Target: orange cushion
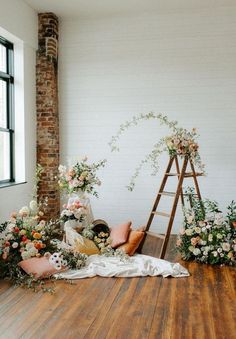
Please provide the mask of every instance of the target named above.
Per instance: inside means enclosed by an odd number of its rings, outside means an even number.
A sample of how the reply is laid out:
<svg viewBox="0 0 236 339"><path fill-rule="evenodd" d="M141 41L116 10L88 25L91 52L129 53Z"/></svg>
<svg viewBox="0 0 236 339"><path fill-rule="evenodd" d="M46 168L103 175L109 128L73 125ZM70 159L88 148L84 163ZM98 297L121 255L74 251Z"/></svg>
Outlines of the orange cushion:
<svg viewBox="0 0 236 339"><path fill-rule="evenodd" d="M125 253L131 256L133 255L138 248L144 236L144 232L142 231L131 230L129 234L129 236L127 242L117 248L123 250Z"/></svg>
<svg viewBox="0 0 236 339"><path fill-rule="evenodd" d="M110 235L111 241L112 239L111 247L114 248L115 248L123 244L127 241L130 232L131 222L132 221L130 221L114 227L112 227Z"/></svg>
<svg viewBox="0 0 236 339"><path fill-rule="evenodd" d="M33 274L36 279L41 278L45 278L50 276L61 271L54 268L50 263L47 257L42 257L38 258L34 257L32 258L21 261L18 265L28 274Z"/></svg>

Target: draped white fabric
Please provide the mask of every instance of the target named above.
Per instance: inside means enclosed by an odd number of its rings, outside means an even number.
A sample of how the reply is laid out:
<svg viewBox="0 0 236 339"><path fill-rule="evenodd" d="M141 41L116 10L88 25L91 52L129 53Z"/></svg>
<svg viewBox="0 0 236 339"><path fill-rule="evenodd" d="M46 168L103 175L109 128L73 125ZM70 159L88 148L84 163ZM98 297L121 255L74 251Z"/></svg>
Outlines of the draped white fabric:
<svg viewBox="0 0 236 339"><path fill-rule="evenodd" d="M78 279L92 277L96 276L109 277L128 277L151 276L158 276L160 275L164 277L172 276L173 277L185 277L189 276L189 271L178 263L171 263L165 260L160 259L145 255L137 254L127 260L123 261L118 257L109 257L98 255L93 255L88 258L86 265L84 268L77 270L70 270L54 275L58 278L73 279Z"/></svg>

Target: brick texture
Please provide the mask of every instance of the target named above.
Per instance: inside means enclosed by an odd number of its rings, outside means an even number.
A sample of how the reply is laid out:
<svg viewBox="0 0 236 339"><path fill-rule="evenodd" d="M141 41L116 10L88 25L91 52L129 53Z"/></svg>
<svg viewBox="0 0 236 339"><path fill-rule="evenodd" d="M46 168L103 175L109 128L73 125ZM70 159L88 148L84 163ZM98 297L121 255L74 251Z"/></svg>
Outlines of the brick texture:
<svg viewBox="0 0 236 339"><path fill-rule="evenodd" d="M36 95L37 117L37 163L43 166L44 170L38 193L40 199L48 197L48 204L47 215L48 219L58 217L60 210L60 196L58 191L56 178L59 161L59 124L58 101L58 79L57 56L58 28L58 18L52 13L42 13L38 15L38 47L36 65ZM54 45L52 49L50 44L53 40Z"/></svg>

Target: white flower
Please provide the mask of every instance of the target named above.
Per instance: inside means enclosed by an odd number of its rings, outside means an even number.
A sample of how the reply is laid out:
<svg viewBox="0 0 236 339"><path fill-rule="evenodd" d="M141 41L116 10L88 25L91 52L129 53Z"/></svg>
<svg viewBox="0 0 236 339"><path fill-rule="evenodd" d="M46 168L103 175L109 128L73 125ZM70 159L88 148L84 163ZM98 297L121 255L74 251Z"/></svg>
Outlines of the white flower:
<svg viewBox="0 0 236 339"><path fill-rule="evenodd" d="M218 255L217 251L213 251L212 253L214 257L217 257Z"/></svg>
<svg viewBox="0 0 236 339"><path fill-rule="evenodd" d="M174 139L174 144L177 145L179 144L180 140L177 138Z"/></svg>
<svg viewBox="0 0 236 339"><path fill-rule="evenodd" d="M219 253L221 253L222 252L222 248L218 248L217 251Z"/></svg>
<svg viewBox="0 0 236 339"><path fill-rule="evenodd" d="M199 255L201 252L199 248L194 248L193 253L195 256Z"/></svg>
<svg viewBox="0 0 236 339"><path fill-rule="evenodd" d="M31 242L30 242L26 244L26 250L31 250L29 249L34 248L34 244Z"/></svg>
<svg viewBox="0 0 236 339"><path fill-rule="evenodd" d="M19 212L19 214L23 215L27 215L28 216L30 212L29 208L27 207L29 206L25 206L21 208Z"/></svg>
<svg viewBox="0 0 236 339"><path fill-rule="evenodd" d="M203 221L199 221L198 223L200 227L204 227L205 226L205 222Z"/></svg>
<svg viewBox="0 0 236 339"><path fill-rule="evenodd" d="M194 218L194 216L193 215L189 215L188 214L187 219L188 224L191 224L193 222Z"/></svg>
<svg viewBox="0 0 236 339"><path fill-rule="evenodd" d="M205 246L207 242L205 240L201 240L200 243L200 244L204 246L204 244Z"/></svg>
<svg viewBox="0 0 236 339"><path fill-rule="evenodd" d="M196 233L200 234L201 232L201 228L199 227L195 227L194 229Z"/></svg>
<svg viewBox="0 0 236 339"><path fill-rule="evenodd" d="M10 233L9 232L6 236L6 240L11 240L13 237L14 236Z"/></svg>
<svg viewBox="0 0 236 339"><path fill-rule="evenodd" d="M38 252L38 251L35 247L31 247L28 251L31 257L35 256Z"/></svg>
<svg viewBox="0 0 236 339"><path fill-rule="evenodd" d="M64 174L66 171L66 167L62 165L59 165L58 169L61 174Z"/></svg>
<svg viewBox="0 0 236 339"><path fill-rule="evenodd" d="M206 231L206 227L204 227L206 226L202 227L202 232L205 232Z"/></svg>
<svg viewBox="0 0 236 339"><path fill-rule="evenodd" d="M73 215L73 212L69 210L66 210L65 215L69 217Z"/></svg>
<svg viewBox="0 0 236 339"><path fill-rule="evenodd" d="M222 244L222 246L223 250L227 252L230 251L230 244L225 242Z"/></svg>
<svg viewBox="0 0 236 339"><path fill-rule="evenodd" d="M9 225L8 223L7 230L10 232L12 232L14 229L16 225L12 223L10 223Z"/></svg>
<svg viewBox="0 0 236 339"><path fill-rule="evenodd" d="M30 201L29 208L30 206L30 208L33 212L37 212L38 206L37 201L34 200Z"/></svg>
<svg viewBox="0 0 236 339"><path fill-rule="evenodd" d="M215 220L214 221L216 225L221 225L222 224L224 220L223 215L222 213L216 213L215 216Z"/></svg>
<svg viewBox="0 0 236 339"><path fill-rule="evenodd" d="M191 229L186 229L185 232L187 236L191 236L193 234L193 230Z"/></svg>
<svg viewBox="0 0 236 339"><path fill-rule="evenodd" d="M28 251L23 251L21 254L23 260L29 259L31 256Z"/></svg>
<svg viewBox="0 0 236 339"><path fill-rule="evenodd" d="M76 211L74 213L74 217L79 220L80 219L82 214L80 212Z"/></svg>
<svg viewBox="0 0 236 339"><path fill-rule="evenodd" d="M211 234L209 234L208 239L211 243L213 240L213 235Z"/></svg>
<svg viewBox="0 0 236 339"><path fill-rule="evenodd" d="M190 252L193 252L195 248L193 246L189 246L189 248L188 248Z"/></svg>
<svg viewBox="0 0 236 339"><path fill-rule="evenodd" d="M223 238L222 234L218 233L217 236L218 239L222 239Z"/></svg>
<svg viewBox="0 0 236 339"><path fill-rule="evenodd" d="M18 247L18 243L16 242L15 241L12 245L12 249L13 247L14 249Z"/></svg>

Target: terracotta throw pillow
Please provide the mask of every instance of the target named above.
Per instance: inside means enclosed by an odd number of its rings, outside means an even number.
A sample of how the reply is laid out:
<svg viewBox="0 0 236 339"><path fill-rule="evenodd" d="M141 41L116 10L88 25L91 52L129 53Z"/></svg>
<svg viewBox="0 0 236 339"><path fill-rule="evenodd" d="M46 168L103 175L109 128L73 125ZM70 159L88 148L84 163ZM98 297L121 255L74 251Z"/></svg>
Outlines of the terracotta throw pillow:
<svg viewBox="0 0 236 339"><path fill-rule="evenodd" d="M131 256L134 255L135 252L138 248L144 236L144 232L142 231L131 230L129 234L129 235L128 239L126 243L118 247L118 249L120 249L124 251L127 254Z"/></svg>
<svg viewBox="0 0 236 339"><path fill-rule="evenodd" d="M111 244L112 248L115 248L125 243L126 243L127 240L130 232L131 223L130 221L123 224L113 227L112 227L110 235L112 242Z"/></svg>
<svg viewBox="0 0 236 339"><path fill-rule="evenodd" d="M100 252L98 248L92 240L86 238L81 236L75 240L75 251L88 255L99 254Z"/></svg>
<svg viewBox="0 0 236 339"><path fill-rule="evenodd" d="M63 270L58 270L54 268L52 264L50 264L48 259L47 257L43 257L37 258L34 258L36 257L21 261L18 265L28 274L33 274L36 279L42 278L46 278L56 273L58 273Z"/></svg>

